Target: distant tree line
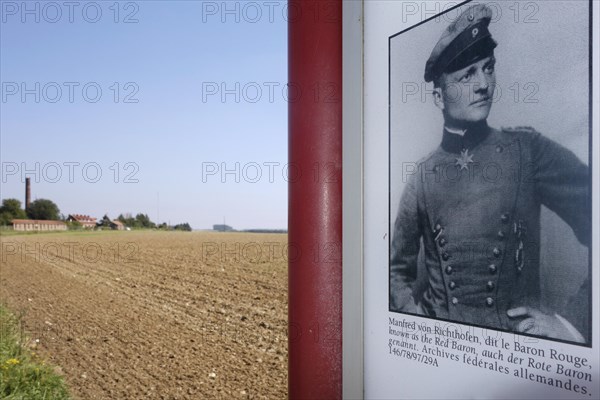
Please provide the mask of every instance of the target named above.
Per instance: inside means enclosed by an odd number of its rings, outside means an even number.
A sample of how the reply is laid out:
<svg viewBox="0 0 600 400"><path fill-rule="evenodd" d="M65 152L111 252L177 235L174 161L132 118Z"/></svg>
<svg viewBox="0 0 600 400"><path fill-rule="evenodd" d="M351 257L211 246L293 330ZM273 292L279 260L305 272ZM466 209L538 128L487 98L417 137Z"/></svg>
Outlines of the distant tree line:
<svg viewBox="0 0 600 400"><path fill-rule="evenodd" d="M134 217L130 214L120 214L117 219L128 227L135 229L148 229L171 230L188 231L192 231L191 226L187 222L185 223L177 224L173 226L168 225L167 223L157 224L151 221L147 214L143 214L139 213Z"/></svg>
<svg viewBox="0 0 600 400"><path fill-rule="evenodd" d="M2 206L0 206L0 226L9 225L13 219L57 220L61 220L66 221L66 217L60 213L58 206L50 200L46 199L38 199L30 203L30 207L26 210L21 209L22 203L18 199L10 198L2 200ZM131 214L120 214L117 219L127 227L134 229L157 229L164 230L193 231L189 223L182 223L171 226L165 223L158 225L150 220L147 214L138 213L134 218ZM98 222L97 227L101 229L110 229L112 222L108 215L104 215L104 217ZM82 229L82 225L76 221L71 221L66 223L69 229Z"/></svg>
<svg viewBox="0 0 600 400"><path fill-rule="evenodd" d="M156 228L156 224L150 220L147 214L138 213L135 218L130 215L132 214L125 214L127 215L120 214L117 219L128 227L133 228L139 229L144 228L149 229Z"/></svg>
<svg viewBox="0 0 600 400"><path fill-rule="evenodd" d="M11 198L2 200L2 205L0 208L0 225L8 225L14 219L56 220L60 219L60 211L57 205L49 199L38 199L32 202L26 211L21 208L21 201Z"/></svg>
<svg viewBox="0 0 600 400"><path fill-rule="evenodd" d="M189 223L184 223L182 224L178 224L174 226L173 227L174 230L188 231L192 231L192 229Z"/></svg>

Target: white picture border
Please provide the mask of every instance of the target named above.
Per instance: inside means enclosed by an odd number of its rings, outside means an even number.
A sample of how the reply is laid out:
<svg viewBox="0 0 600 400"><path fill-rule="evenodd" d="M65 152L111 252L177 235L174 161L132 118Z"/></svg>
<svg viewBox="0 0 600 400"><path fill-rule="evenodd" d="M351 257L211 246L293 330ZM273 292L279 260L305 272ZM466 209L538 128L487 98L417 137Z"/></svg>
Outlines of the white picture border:
<svg viewBox="0 0 600 400"><path fill-rule="evenodd" d="M406 3L421 5L425 2L387 1L366 1L363 8L364 30L364 78L362 83L364 155L353 158L355 162L360 159L364 175L362 200L364 204L363 213L344 207L344 223L349 218L359 218L363 221L364 315L364 397L369 399L462 398L505 398L509 396L524 398L566 398L572 393L509 376L502 376L461 364L447 363L437 368L389 356L388 348L388 318L399 314L388 312L389 221L388 210L389 206L388 159L388 89L388 37L424 20L422 13L399 18ZM598 180L600 176L599 93L598 80L599 4L593 1L593 54L594 76L592 118L593 123L592 172L593 219L592 248L597 248L600 222ZM600 362L598 323L600 319L599 277L600 273L598 252L592 252L593 288L592 303L594 327L591 348L557 343L573 352L578 351L591 357L595 352L593 370L598 375ZM349 273L346 248L357 244L357 236L350 240L344 236L344 274ZM346 320L344 326L344 368L347 368ZM347 308L346 286L344 286L344 319L353 312ZM600 394L600 382L596 378L592 384L595 397ZM358 398L346 396L346 374L344 374L344 398ZM352 160L344 158L344 168ZM356 184L344 180L344 186ZM344 125L345 140L348 126ZM414 316L414 320L428 320ZM344 189L344 202L348 201ZM348 98L344 92L344 102ZM549 346L557 344L549 341Z"/></svg>

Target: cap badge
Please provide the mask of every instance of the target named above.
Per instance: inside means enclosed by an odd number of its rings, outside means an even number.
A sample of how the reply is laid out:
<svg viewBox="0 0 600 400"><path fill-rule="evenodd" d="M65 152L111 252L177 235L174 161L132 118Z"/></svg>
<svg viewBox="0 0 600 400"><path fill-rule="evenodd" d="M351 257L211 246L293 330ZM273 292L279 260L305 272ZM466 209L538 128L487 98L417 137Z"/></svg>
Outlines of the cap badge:
<svg viewBox="0 0 600 400"><path fill-rule="evenodd" d="M474 39L478 34L479 32L479 29L478 28L474 28L472 31L472 35Z"/></svg>

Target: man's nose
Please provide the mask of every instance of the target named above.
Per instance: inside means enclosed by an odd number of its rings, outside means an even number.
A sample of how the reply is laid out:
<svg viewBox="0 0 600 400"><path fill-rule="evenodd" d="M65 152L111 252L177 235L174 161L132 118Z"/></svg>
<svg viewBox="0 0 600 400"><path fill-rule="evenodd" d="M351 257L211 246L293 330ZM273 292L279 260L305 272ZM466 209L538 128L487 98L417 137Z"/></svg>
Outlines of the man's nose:
<svg viewBox="0 0 600 400"><path fill-rule="evenodd" d="M483 70L478 70L476 74L476 80L474 83L474 91L477 92L481 92L486 91L489 89L490 83L488 75L483 72Z"/></svg>

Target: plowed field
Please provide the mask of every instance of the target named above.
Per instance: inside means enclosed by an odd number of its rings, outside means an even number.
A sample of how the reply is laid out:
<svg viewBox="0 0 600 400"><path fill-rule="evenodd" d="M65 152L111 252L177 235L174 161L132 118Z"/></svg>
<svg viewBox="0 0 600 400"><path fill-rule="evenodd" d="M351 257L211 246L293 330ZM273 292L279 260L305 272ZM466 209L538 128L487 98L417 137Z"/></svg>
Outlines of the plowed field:
<svg viewBox="0 0 600 400"><path fill-rule="evenodd" d="M23 327L32 347L46 359L59 367L76 399L209 399L260 398L281 399L287 397L287 264L285 255L287 235L275 234L180 232L70 232L0 237L2 249L0 269L0 299L13 313L22 314Z"/></svg>

